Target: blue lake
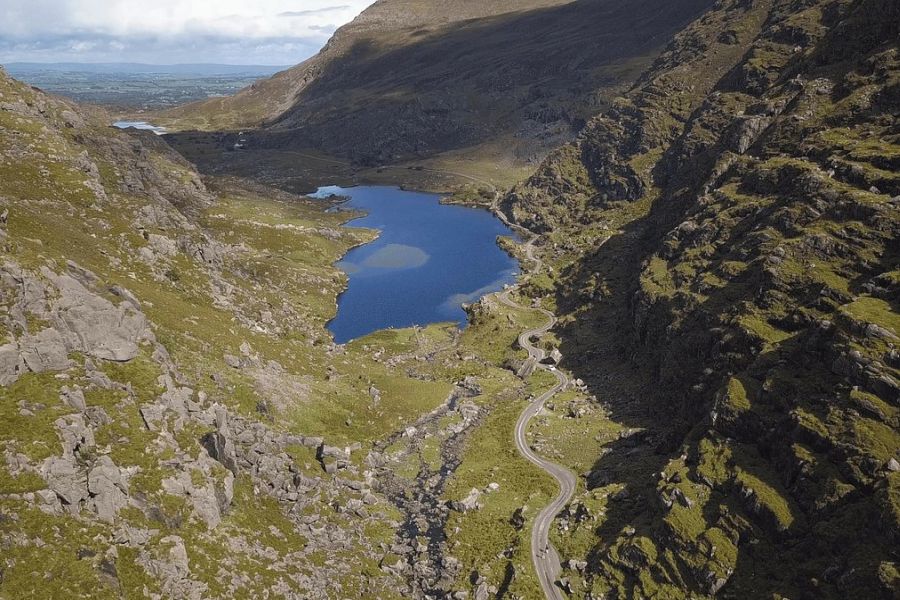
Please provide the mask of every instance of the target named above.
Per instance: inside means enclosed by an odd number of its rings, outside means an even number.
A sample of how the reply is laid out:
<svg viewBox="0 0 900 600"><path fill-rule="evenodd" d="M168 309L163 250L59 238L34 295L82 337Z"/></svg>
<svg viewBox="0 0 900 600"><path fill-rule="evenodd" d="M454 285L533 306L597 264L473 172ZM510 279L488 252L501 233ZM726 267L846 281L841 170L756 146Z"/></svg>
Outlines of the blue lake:
<svg viewBox="0 0 900 600"><path fill-rule="evenodd" d="M388 187L359 187L349 188L328 187L319 189L315 196L322 198L335 195L351 198L343 207L364 211L367 215L351 221L347 226L377 229L381 234L374 242L352 249L337 265L349 275L348 289L339 297L337 316L327 325L337 343L344 343L378 330L441 322L454 322L464 327L466 315L461 306L514 282L519 271L517 262L497 245L496 236L513 236L512 232L487 210L440 204L438 195L404 191Z"/></svg>

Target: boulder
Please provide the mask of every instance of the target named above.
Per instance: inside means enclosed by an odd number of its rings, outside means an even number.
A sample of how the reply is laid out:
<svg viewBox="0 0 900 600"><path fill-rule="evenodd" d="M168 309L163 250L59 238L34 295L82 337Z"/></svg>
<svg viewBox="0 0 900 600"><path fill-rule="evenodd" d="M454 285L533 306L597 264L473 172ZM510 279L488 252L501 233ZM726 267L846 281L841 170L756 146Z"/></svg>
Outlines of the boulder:
<svg viewBox="0 0 900 600"><path fill-rule="evenodd" d="M100 519L110 523L114 522L118 512L128 504L128 490L127 483L119 469L109 456L102 456L96 461L87 478L88 490L91 496L91 504Z"/></svg>
<svg viewBox="0 0 900 600"><path fill-rule="evenodd" d="M75 454L81 449L94 447L95 443L93 432L91 428L86 425L83 415L77 414L72 414L59 418L55 422L63 448L63 454L65 457L74 458Z"/></svg>
<svg viewBox="0 0 900 600"><path fill-rule="evenodd" d="M482 493L478 488L472 488L467 496L463 500L457 501L451 501L449 504L450 508L455 511L465 513L480 508L481 506L478 501Z"/></svg>
<svg viewBox="0 0 900 600"><path fill-rule="evenodd" d="M554 348L550 353L549 357L551 361L555 364L559 364L562 359L562 354L558 349Z"/></svg>
<svg viewBox="0 0 900 600"><path fill-rule="evenodd" d="M163 490L171 495L187 499L191 504L193 513L199 520L203 521L210 530L216 528L221 521L221 511L220 500L215 488L214 480L208 474L204 473L204 485L195 485L191 471L185 470L179 472L176 476L167 478L162 481ZM233 497L233 478L232 480L232 493Z"/></svg>
<svg viewBox="0 0 900 600"><path fill-rule="evenodd" d="M65 404L76 410L83 412L87 409L85 398L82 390L77 388L71 389L67 387L63 387L60 391L60 400Z"/></svg>
<svg viewBox="0 0 900 600"><path fill-rule="evenodd" d="M183 539L179 536L171 535L162 538L159 542L159 550L152 553L148 550L143 551L137 560L150 575L161 583L162 598L179 598L187 600L199 600L206 597L207 585L190 579L190 563Z"/></svg>
<svg viewBox="0 0 900 600"><path fill-rule="evenodd" d="M41 475L51 490L60 498L69 510L77 513L81 502L89 497L86 478L76 467L74 460L69 457L51 457L45 460L41 468Z"/></svg>
<svg viewBox="0 0 900 600"><path fill-rule="evenodd" d="M72 364L67 357L68 353L64 337L57 329L47 328L34 335L23 336L19 341L19 351L25 364L30 371L37 373L49 371L62 371L68 369Z"/></svg>
<svg viewBox="0 0 900 600"><path fill-rule="evenodd" d="M0 386L8 386L15 382L26 369L26 366L17 344L10 343L0 346Z"/></svg>
<svg viewBox="0 0 900 600"><path fill-rule="evenodd" d="M333 459L346 461L350 459L350 454L344 449L327 445L323 443L319 447L317 453L317 457L319 460L323 460L327 458L333 458Z"/></svg>
<svg viewBox="0 0 900 600"><path fill-rule="evenodd" d="M178 252L178 246L174 240L165 236L151 233L148 237L149 244L155 254L167 257L175 256Z"/></svg>
<svg viewBox="0 0 900 600"><path fill-rule="evenodd" d="M140 408L140 412L146 427L150 431L160 431L160 425L163 421L165 413L165 407L159 404L152 404L150 405L145 405Z"/></svg>
<svg viewBox="0 0 900 600"><path fill-rule="evenodd" d="M44 513L52 515L59 515L62 511L62 505L58 495L53 490L47 489L36 491L36 496L39 502L38 507Z"/></svg>

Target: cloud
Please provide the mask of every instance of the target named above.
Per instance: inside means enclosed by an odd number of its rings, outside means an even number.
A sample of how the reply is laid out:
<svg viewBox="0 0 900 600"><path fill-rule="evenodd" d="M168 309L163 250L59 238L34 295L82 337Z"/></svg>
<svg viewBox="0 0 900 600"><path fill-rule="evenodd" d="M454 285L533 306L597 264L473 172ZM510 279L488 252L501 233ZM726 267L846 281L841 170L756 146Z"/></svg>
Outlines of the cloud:
<svg viewBox="0 0 900 600"><path fill-rule="evenodd" d="M308 28L313 31L321 32L329 34L333 34L337 30L338 26L333 24L321 26L317 25L312 25Z"/></svg>
<svg viewBox="0 0 900 600"><path fill-rule="evenodd" d="M288 11L277 14L280 17L290 17L288 18L304 17L345 10L352 8L348 5L341 5L339 6L332 6L315 9L295 11Z"/></svg>
<svg viewBox="0 0 900 600"><path fill-rule="evenodd" d="M155 0L149 3L143 0L1 0L0 5L0 62L26 61L143 62L160 63L213 62L217 63L286 65L300 62L318 51L338 26L350 21L373 0L345 0L345 4L336 5L333 0L193 0Z"/></svg>

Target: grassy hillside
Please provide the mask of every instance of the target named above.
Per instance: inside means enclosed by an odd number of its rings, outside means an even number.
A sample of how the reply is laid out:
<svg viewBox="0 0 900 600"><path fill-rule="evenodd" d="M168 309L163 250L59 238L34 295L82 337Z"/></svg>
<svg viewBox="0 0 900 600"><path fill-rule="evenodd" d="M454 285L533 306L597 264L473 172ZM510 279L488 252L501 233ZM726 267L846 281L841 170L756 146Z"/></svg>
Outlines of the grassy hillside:
<svg viewBox="0 0 900 600"><path fill-rule="evenodd" d="M313 150L361 166L393 165L426 160L425 166L481 177L480 173L497 164L507 168L535 164L551 149L570 140L612 97L628 88L674 33L711 3L707 0L621 2L617 0L535 0L528 2L456 2L426 3L390 0L377 2L352 23L339 30L318 56L269 80L261 82L235 96L172 110L156 120L178 130L244 131L248 155L257 156L259 152ZM174 136L180 150L193 157L215 148L219 156L239 138L187 133ZM279 161L281 171L292 171L287 160ZM504 177L487 178L505 186Z"/></svg>
<svg viewBox="0 0 900 600"><path fill-rule="evenodd" d="M496 2L488 3L463 0L436 4L417 0L378 0L350 23L340 28L319 54L304 62L246 88L232 97L216 98L173 109L159 115L160 119L181 128L191 128L210 131L246 129L253 128L275 120L294 105L306 87L320 76L324 68L334 61L352 60L358 44L371 44L377 39L381 45L408 43L434 27L441 27L460 21L516 12L561 3L566 0L529 0L525 2Z"/></svg>
<svg viewBox="0 0 900 600"><path fill-rule="evenodd" d="M678 597L687 594L733 597L893 598L898 586L900 403L898 272L900 224L898 164L898 7L880 0L722 2L682 32L631 91L588 125L577 141L553 153L530 180L507 195L504 208L522 223L546 234L545 254L556 264L556 279L546 282L569 321L558 330L567 367L585 379L606 408L587 429L626 428L585 472L583 496L576 500L592 515L585 525L571 515L559 540L568 558L587 562L570 576L598 594ZM549 428L550 447L565 449L564 435Z"/></svg>

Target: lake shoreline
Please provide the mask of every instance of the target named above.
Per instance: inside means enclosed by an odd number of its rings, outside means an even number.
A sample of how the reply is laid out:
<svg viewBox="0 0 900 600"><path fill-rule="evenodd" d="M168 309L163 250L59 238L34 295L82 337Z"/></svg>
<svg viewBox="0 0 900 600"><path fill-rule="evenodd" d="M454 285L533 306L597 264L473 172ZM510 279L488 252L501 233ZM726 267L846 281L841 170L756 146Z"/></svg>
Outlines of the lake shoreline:
<svg viewBox="0 0 900 600"><path fill-rule="evenodd" d="M335 264L347 277L346 286L335 299L337 310L326 326L336 344L348 343L377 331L452 322L463 329L469 324L469 316L464 306L514 283L521 273L521 263L499 241L502 237L515 238L516 234L491 212L472 207L441 203L438 195L411 191L392 186L355 186L351 188L321 187L307 197L332 204L329 209L338 207L349 214L342 226L372 231L373 239L350 248Z"/></svg>

